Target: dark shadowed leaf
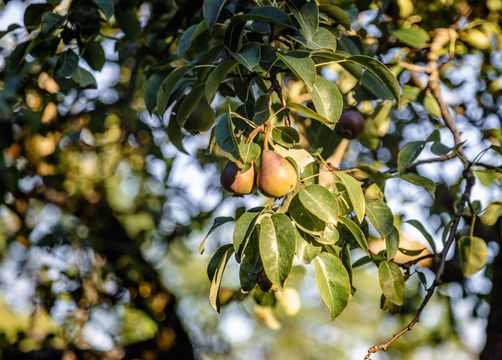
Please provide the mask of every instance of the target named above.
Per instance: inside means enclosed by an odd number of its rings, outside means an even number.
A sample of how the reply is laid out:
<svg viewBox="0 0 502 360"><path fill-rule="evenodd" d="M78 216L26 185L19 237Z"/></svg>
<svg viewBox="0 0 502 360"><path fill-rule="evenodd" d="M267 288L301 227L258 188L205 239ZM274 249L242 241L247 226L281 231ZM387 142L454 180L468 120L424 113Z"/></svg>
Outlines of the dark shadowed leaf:
<svg viewBox="0 0 502 360"><path fill-rule="evenodd" d="M208 267L208 276L211 281L211 284L209 296L209 300L212 307L218 312L220 311L220 306L219 299L218 295L224 270L231 256L234 251L232 244L226 244L219 248L213 256L210 261Z"/></svg>
<svg viewBox="0 0 502 360"><path fill-rule="evenodd" d="M215 25L217 21L219 15L226 1L227 0L205 0L203 6L203 15L210 33L212 33Z"/></svg>
<svg viewBox="0 0 502 360"><path fill-rule="evenodd" d="M201 242L199 248L199 253L202 255L205 249L205 245L208 238L214 231L222 225L235 220L234 219L233 217L226 217L222 216L220 217L216 217L214 220L213 224L208 232Z"/></svg>

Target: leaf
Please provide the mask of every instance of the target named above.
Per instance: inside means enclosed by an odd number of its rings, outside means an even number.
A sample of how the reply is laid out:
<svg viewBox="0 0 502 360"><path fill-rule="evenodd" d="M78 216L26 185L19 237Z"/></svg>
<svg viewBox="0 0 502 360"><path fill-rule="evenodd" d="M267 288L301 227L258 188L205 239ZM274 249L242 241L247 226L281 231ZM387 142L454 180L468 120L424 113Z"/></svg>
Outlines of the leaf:
<svg viewBox="0 0 502 360"><path fill-rule="evenodd" d="M374 260L369 256L363 256L357 260L352 264L352 268L356 268L367 264L372 262Z"/></svg>
<svg viewBox="0 0 502 360"><path fill-rule="evenodd" d="M107 18L108 19L110 19L113 15L114 14L115 0L93 0L101 9Z"/></svg>
<svg viewBox="0 0 502 360"><path fill-rule="evenodd" d="M299 37L293 38L301 43L306 47L312 50L323 50L336 51L337 39L335 35L332 32L325 28L320 27L316 33L315 33L311 39L306 39Z"/></svg>
<svg viewBox="0 0 502 360"><path fill-rule="evenodd" d="M306 165L302 173L301 177L301 181L306 185L315 184L318 182L318 178L320 169L320 164L317 160Z"/></svg>
<svg viewBox="0 0 502 360"><path fill-rule="evenodd" d="M309 108L299 104L293 103L288 103L287 106L288 108L296 111L300 113L301 113L302 116L310 118L317 120L326 125L332 125L332 123L328 120Z"/></svg>
<svg viewBox="0 0 502 360"><path fill-rule="evenodd" d="M335 175L340 178L342 182L346 188L351 202L358 221L360 223L364 220L365 212L365 201L364 194L362 188L362 183L351 176L343 172L335 172Z"/></svg>
<svg viewBox="0 0 502 360"><path fill-rule="evenodd" d="M335 224L337 220L336 206L336 202L333 194L322 186L314 184L313 185L309 185L299 191L298 198L306 210L318 218L328 223Z"/></svg>
<svg viewBox="0 0 502 360"><path fill-rule="evenodd" d="M303 81L306 85L314 87L317 75L315 64L313 60L306 53L302 52L295 52L281 53L277 52L277 57L284 62L287 67L294 73L296 77Z"/></svg>
<svg viewBox="0 0 502 360"><path fill-rule="evenodd" d="M242 291L247 292L251 291L257 285L257 281L258 275L261 271L263 269L263 265L260 257L259 248L259 244L257 236L253 236L250 240L250 242L243 252L241 263L239 270L239 277Z"/></svg>
<svg viewBox="0 0 502 360"><path fill-rule="evenodd" d="M420 231L431 247L433 253L437 253L436 246L435 242L430 234L425 228L422 223L418 222L420 221L414 220L412 218L412 220L405 221L416 228L416 229Z"/></svg>
<svg viewBox="0 0 502 360"><path fill-rule="evenodd" d="M292 200L288 209L288 211L293 219L294 219L295 223L301 230L311 234L319 235L319 233L326 227L326 223L308 211L303 205L299 199L297 194Z"/></svg>
<svg viewBox="0 0 502 360"><path fill-rule="evenodd" d="M415 173L406 173L401 176L401 180L402 179L412 184L423 187L434 199L435 196L436 186L435 182L425 177L419 175Z"/></svg>
<svg viewBox="0 0 502 360"><path fill-rule="evenodd" d="M299 260L306 264L308 264L321 253L322 249L322 245L321 245L316 242L312 242L302 237L297 229L295 229L296 237L296 254Z"/></svg>
<svg viewBox="0 0 502 360"><path fill-rule="evenodd" d="M233 60L226 60L218 65L209 75L205 83L205 97L209 104L212 100L217 91L219 86L224 80L226 76L237 64L237 62Z"/></svg>
<svg viewBox="0 0 502 360"><path fill-rule="evenodd" d="M460 256L461 263L464 276L468 277L475 274L485 266L487 258L487 247L486 242L482 239L478 237L471 237L467 235L457 240L457 246Z"/></svg>
<svg viewBox="0 0 502 360"><path fill-rule="evenodd" d="M240 157L244 164L247 164L252 162L256 160L260 157L261 151L261 149L259 145L255 143L242 143L238 145L238 148Z"/></svg>
<svg viewBox="0 0 502 360"><path fill-rule="evenodd" d="M287 4L300 26L300 32L304 35L306 39L310 40L314 35L317 31L319 26L319 13L317 5L314 1L307 2L302 0L288 0Z"/></svg>
<svg viewBox="0 0 502 360"><path fill-rule="evenodd" d="M61 26L65 20L65 17L62 16L52 12L46 12L42 15L41 22L41 32L46 35L53 32L56 28Z"/></svg>
<svg viewBox="0 0 502 360"><path fill-rule="evenodd" d="M155 109L156 105L157 99L156 95L162 82L165 78L165 74L155 73L150 76L144 84L143 90L144 96L144 100L146 108L150 113Z"/></svg>
<svg viewBox="0 0 502 360"><path fill-rule="evenodd" d="M424 148L426 143L423 141L413 141L415 142L410 142L404 145L399 152L397 160L398 166L397 165L398 173L400 174L404 173L409 166L420 154Z"/></svg>
<svg viewBox="0 0 502 360"><path fill-rule="evenodd" d="M339 232L334 226L335 225L327 225L324 230L320 237L316 238L317 242L327 245L333 245L338 241L340 237L340 233Z"/></svg>
<svg viewBox="0 0 502 360"><path fill-rule="evenodd" d="M252 233L255 227L255 222L257 218L262 212L264 208L262 207L258 207L249 210L242 214L237 220L233 234L233 243L237 261L240 262L240 257L243 252Z"/></svg>
<svg viewBox="0 0 502 360"><path fill-rule="evenodd" d="M205 88L204 84L198 84L183 98L176 114L176 119L181 129L192 113L198 105L204 94L204 90Z"/></svg>
<svg viewBox="0 0 502 360"><path fill-rule="evenodd" d="M289 218L285 214L277 213L272 215L267 215L262 218L260 224L259 244L260 254L265 272L271 282L281 288L283 283L286 279L291 269L295 251L295 237L294 228Z"/></svg>
<svg viewBox="0 0 502 360"><path fill-rule="evenodd" d="M348 58L347 57L347 61L355 63L361 65L374 75L380 82L388 88L396 100L399 102L400 96L400 87L399 83L396 78L388 68L384 64L377 60L371 57L363 55L356 55Z"/></svg>
<svg viewBox="0 0 502 360"><path fill-rule="evenodd" d="M226 1L227 0L205 0L203 6L203 15L210 33L211 34L217 21L219 15Z"/></svg>
<svg viewBox="0 0 502 360"><path fill-rule="evenodd" d="M59 57L56 63L55 68L55 75L65 78L71 75L76 69L78 65L79 58L77 54L76 54L71 50L67 50Z"/></svg>
<svg viewBox="0 0 502 360"><path fill-rule="evenodd" d="M182 58L186 53L195 39L207 29L206 22L202 21L199 23L191 26L183 32L179 40L177 48L177 54L178 58Z"/></svg>
<svg viewBox="0 0 502 360"><path fill-rule="evenodd" d="M315 271L315 278L319 289L320 295L322 299L328 307L330 311L332 320L334 319L343 311L347 304L350 296L351 288L349 276L341 260L334 255L327 253L322 253L314 259Z"/></svg>
<svg viewBox="0 0 502 360"><path fill-rule="evenodd" d="M122 40L132 41L130 42L136 41L140 37L141 31L141 26L138 19L137 9L133 7L123 9L122 7L117 7L115 13L114 13L117 23L126 36Z"/></svg>
<svg viewBox="0 0 502 360"><path fill-rule="evenodd" d="M329 121L329 127L334 128L343 110L343 98L338 88L334 83L319 76L318 76L312 86L307 85L307 89L312 98L316 110L321 116Z"/></svg>
<svg viewBox="0 0 502 360"><path fill-rule="evenodd" d="M159 88L156 96L157 98L157 102L158 114L163 115L167 108L170 103L170 97L179 86L180 85L185 74L193 68L193 65L185 65L180 67L173 70L162 82Z"/></svg>
<svg viewBox="0 0 502 360"><path fill-rule="evenodd" d="M401 28L396 30L392 32L401 42L405 44L416 48L420 48L430 41L430 37L426 31L418 26L415 26L411 28Z"/></svg>
<svg viewBox="0 0 502 360"><path fill-rule="evenodd" d="M93 70L100 71L103 66L106 60L104 51L100 43L96 41L89 41L86 45L82 56Z"/></svg>
<svg viewBox="0 0 502 360"><path fill-rule="evenodd" d="M210 289L209 298L210 303L214 310L218 312L220 311L220 306L219 299L218 295L219 291L224 270L228 261L230 257L234 251L232 244L226 244L219 248L210 261L208 267L208 276L211 281L211 285Z"/></svg>
<svg viewBox="0 0 502 360"><path fill-rule="evenodd" d="M287 13L279 8L271 6L260 6L252 9L246 14L240 15L237 17L239 21L245 22L249 20L275 24L290 28L296 29L292 23Z"/></svg>
<svg viewBox="0 0 502 360"><path fill-rule="evenodd" d="M82 68L78 67L71 75L72 80L73 80L82 88L96 88L96 82L94 78L91 73L86 70Z"/></svg>
<svg viewBox="0 0 502 360"><path fill-rule="evenodd" d="M348 31L351 27L351 21L350 17L347 12L344 11L344 10L337 6L333 5L321 5L320 7L319 5L319 10L327 15L338 24L344 26Z"/></svg>
<svg viewBox="0 0 502 360"><path fill-rule="evenodd" d="M181 128L178 123L174 117L175 116L170 116L168 123L167 130L167 135L171 143L180 151L186 154L188 154L188 153L185 149L183 144L183 140L185 137L181 131Z"/></svg>
<svg viewBox="0 0 502 360"><path fill-rule="evenodd" d="M295 143L299 142L300 137L297 131L293 127L287 126L277 126L272 129L271 137L274 142L288 148L293 147Z"/></svg>
<svg viewBox="0 0 502 360"><path fill-rule="evenodd" d="M382 291L387 300L398 306L403 305L404 297L404 277L399 268L395 263L388 261L381 261L378 268L379 274L379 280Z"/></svg>
<svg viewBox="0 0 502 360"><path fill-rule="evenodd" d="M380 200L374 200L366 203L366 213L371 223L379 233L383 237L387 237L392 232L394 228L393 223L393 215L390 209L384 201Z"/></svg>
<svg viewBox="0 0 502 360"><path fill-rule="evenodd" d="M40 24L42 16L47 12L53 10L53 5L46 3L35 3L37 4L32 4L27 7L24 12L24 25L28 30L32 30L38 27Z"/></svg>
<svg viewBox="0 0 502 360"><path fill-rule="evenodd" d="M392 260L396 255L398 250L400 238L399 233L396 227L395 228L394 226L392 231L389 235L385 237L386 251L386 256L387 260Z"/></svg>
<svg viewBox="0 0 502 360"><path fill-rule="evenodd" d="M239 52L235 52L228 50L232 57L236 60L251 72L256 71L262 71L259 65L261 57L261 48L259 43L252 42L247 45Z"/></svg>
<svg viewBox="0 0 502 360"><path fill-rule="evenodd" d="M345 217L340 217L339 216L338 221L346 227L350 232L353 236L357 243L360 247L362 249L367 253L368 253L368 247L367 240L361 228L355 223L351 220Z"/></svg>
<svg viewBox="0 0 502 360"><path fill-rule="evenodd" d="M425 248L413 250L409 249L401 248L399 246L398 250L402 253L408 256L417 256L421 254L425 249Z"/></svg>
<svg viewBox="0 0 502 360"><path fill-rule="evenodd" d="M201 242L199 248L199 253L202 255L205 249L205 244L209 236L218 228L222 225L234 220L234 218L232 217L227 217L221 216L215 218L213 224L206 235Z"/></svg>
<svg viewBox="0 0 502 360"><path fill-rule="evenodd" d="M224 114L216 121L215 130L215 134L216 142L220 149L224 151L229 159L237 163L240 156L238 148L238 144L234 132L234 127L231 118L228 114Z"/></svg>

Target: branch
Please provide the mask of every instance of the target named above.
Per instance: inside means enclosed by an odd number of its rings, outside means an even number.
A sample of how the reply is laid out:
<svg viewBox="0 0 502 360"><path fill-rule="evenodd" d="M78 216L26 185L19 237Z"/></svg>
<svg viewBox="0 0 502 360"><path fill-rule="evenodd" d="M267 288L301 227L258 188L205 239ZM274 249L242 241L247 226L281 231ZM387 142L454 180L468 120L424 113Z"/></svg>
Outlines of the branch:
<svg viewBox="0 0 502 360"><path fill-rule="evenodd" d="M455 239L455 238L462 214L466 204L469 200L471 192L475 179L470 169L470 164L464 169L464 176L466 180L466 186L461 198L460 202L454 217L452 225L449 232L448 238L445 244L441 255L440 264L433 283L429 288L426 295L415 316L410 323L383 343L370 347L367 354L364 359L366 360L370 360L372 354L382 350L386 351L389 346L403 335L412 330L415 325L419 322L421 314L433 295L437 286L441 285L441 278L444 272L447 255Z"/></svg>

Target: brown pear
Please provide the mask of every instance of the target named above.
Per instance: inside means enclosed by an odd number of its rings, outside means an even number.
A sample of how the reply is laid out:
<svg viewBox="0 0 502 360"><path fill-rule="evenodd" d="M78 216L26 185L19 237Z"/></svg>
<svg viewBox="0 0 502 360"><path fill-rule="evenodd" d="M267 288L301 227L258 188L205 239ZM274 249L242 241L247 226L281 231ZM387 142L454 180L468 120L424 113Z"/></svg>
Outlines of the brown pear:
<svg viewBox="0 0 502 360"><path fill-rule="evenodd" d="M239 195L243 195L251 193L253 190L255 174L253 163L247 170L242 171L236 164L232 162L228 162L221 174L220 179L221 184L226 191Z"/></svg>
<svg viewBox="0 0 502 360"><path fill-rule="evenodd" d="M257 184L261 192L270 197L277 198L284 196L293 190L297 184L298 179L298 175L293 165L280 155L270 150L263 150L261 157L261 163L257 178Z"/></svg>

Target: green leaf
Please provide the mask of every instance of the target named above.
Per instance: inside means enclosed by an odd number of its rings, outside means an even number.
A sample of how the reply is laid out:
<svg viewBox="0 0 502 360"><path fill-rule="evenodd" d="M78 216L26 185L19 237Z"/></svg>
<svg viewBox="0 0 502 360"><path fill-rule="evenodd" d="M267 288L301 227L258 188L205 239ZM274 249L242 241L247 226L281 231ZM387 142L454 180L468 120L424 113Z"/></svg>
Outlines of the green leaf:
<svg viewBox="0 0 502 360"><path fill-rule="evenodd" d="M238 147L240 158L243 162L245 164L251 163L259 158L261 153L261 149L259 145L255 143L242 143L238 145Z"/></svg>
<svg viewBox="0 0 502 360"><path fill-rule="evenodd" d="M91 73L86 70L82 68L78 67L71 75L72 80L73 80L82 88L96 88L96 82L94 78Z"/></svg>
<svg viewBox="0 0 502 360"><path fill-rule="evenodd" d="M298 227L303 231L312 234L319 235L322 230L326 227L326 223L308 211L303 205L299 199L297 194L292 200L289 207L288 211Z"/></svg>
<svg viewBox="0 0 502 360"><path fill-rule="evenodd" d="M380 82L388 88L396 100L399 102L400 94L400 87L399 83L395 77L392 73L384 64L377 60L371 57L363 55L356 55L348 58L347 57L347 61L361 65L374 75Z"/></svg>
<svg viewBox="0 0 502 360"><path fill-rule="evenodd" d="M185 65L180 67L173 70L162 82L159 88L156 96L157 98L157 106L159 114L163 115L170 103L170 97L179 86L182 82L182 80L186 73L192 69L194 65Z"/></svg>
<svg viewBox="0 0 502 360"><path fill-rule="evenodd" d="M115 0L93 0L101 9L107 18L108 19L110 19L113 15L114 14Z"/></svg>
<svg viewBox="0 0 502 360"><path fill-rule="evenodd" d="M296 254L299 260L306 264L308 264L321 253L322 249L322 245L309 239L303 238L299 231L295 228L296 238Z"/></svg>
<svg viewBox="0 0 502 360"><path fill-rule="evenodd" d="M363 256L357 260L352 264L352 268L356 268L367 264L373 262L373 259L369 256Z"/></svg>
<svg viewBox="0 0 502 360"><path fill-rule="evenodd" d="M55 75L65 78L71 75L77 68L79 59L78 55L71 50L67 50L60 55L56 63L55 68Z"/></svg>
<svg viewBox="0 0 502 360"><path fill-rule="evenodd" d="M378 268L379 274L379 280L382 291L387 300L398 306L402 305L404 300L404 277L399 268L395 263L388 261L381 261Z"/></svg>
<svg viewBox="0 0 502 360"><path fill-rule="evenodd" d="M323 50L336 51L337 42L337 38L332 32L325 28L320 27L316 33L315 33L311 39L306 39L299 37L293 38L302 44L309 49L314 50Z"/></svg>
<svg viewBox="0 0 502 360"><path fill-rule="evenodd" d="M435 182L429 179L419 175L415 173L406 173L400 176L402 177L400 178L412 184L423 187L434 199L435 196L436 186Z"/></svg>
<svg viewBox="0 0 502 360"><path fill-rule="evenodd" d="M305 38L309 40L312 38L317 31L319 26L319 11L317 7L317 4L313 1L308 2L300 0L288 0L287 4L300 26L300 31Z"/></svg>
<svg viewBox="0 0 502 360"><path fill-rule="evenodd" d="M308 56L308 53L300 52L295 52L281 53L277 52L277 57L284 62L287 67L294 73L296 77L303 81L306 85L314 87L317 75L315 64L313 60Z"/></svg>
<svg viewBox="0 0 502 360"><path fill-rule="evenodd" d="M165 74L155 73L150 76L144 84L143 90L144 94L144 100L146 108L150 113L155 109L157 103L157 99L156 95L159 89L162 82L165 78Z"/></svg>
<svg viewBox="0 0 502 360"><path fill-rule="evenodd" d="M326 125L332 125L332 123L328 120L309 108L299 104L293 103L288 103L287 106L290 109L299 112L302 116L317 120Z"/></svg>
<svg viewBox="0 0 502 360"><path fill-rule="evenodd" d="M213 224L208 232L201 242L199 248L199 254L203 254L205 247L206 242L210 235L218 228L222 225L223 225L231 221L235 221L233 217L227 217L221 216L215 218Z"/></svg>
<svg viewBox="0 0 502 360"><path fill-rule="evenodd" d="M318 218L330 224L335 224L337 220L336 206L336 202L333 194L324 187L319 185L313 184L314 185L309 185L299 191L298 198L306 210Z"/></svg>
<svg viewBox="0 0 502 360"><path fill-rule="evenodd" d="M321 116L329 121L329 127L334 128L343 110L343 98L338 88L334 83L319 76L318 76L312 86L307 85L307 89L312 98L316 110Z"/></svg>
<svg viewBox="0 0 502 360"><path fill-rule="evenodd" d="M227 0L205 0L203 6L203 15L210 33L211 34L217 21L219 15L226 1Z"/></svg>
<svg viewBox="0 0 502 360"><path fill-rule="evenodd" d="M53 32L54 30L62 25L66 18L62 16L55 13L50 12L46 12L42 15L41 22L41 32L46 35Z"/></svg>
<svg viewBox="0 0 502 360"><path fill-rule="evenodd" d="M300 137L297 131L292 127L284 126L273 127L271 135L273 141L285 147L289 148L294 146L294 144L299 142Z"/></svg>
<svg viewBox="0 0 502 360"><path fill-rule="evenodd" d="M208 268L208 276L211 281L211 285L210 289L209 298L210 303L214 310L218 312L220 311L219 295L218 295L224 270L227 264L230 257L234 251L232 244L226 244L219 248L210 261Z"/></svg>
<svg viewBox="0 0 502 360"><path fill-rule="evenodd" d="M433 253L437 253L435 242L430 234L425 228L422 223L418 222L420 221L415 220L411 219L413 220L409 220L406 222L413 226L418 230L420 231L431 247Z"/></svg>
<svg viewBox="0 0 502 360"><path fill-rule="evenodd" d="M263 265L260 257L259 248L259 242L257 237L254 232L248 246L247 245L244 251L243 251L241 263L239 270L239 277L241 285L241 290L244 292L248 292L252 290L257 284L258 275L261 271L263 269Z"/></svg>
<svg viewBox="0 0 502 360"><path fill-rule="evenodd" d="M339 241L340 235L339 231L336 229L334 225L327 225L324 230L320 237L316 238L316 241L322 244L329 245L333 245Z"/></svg>
<svg viewBox="0 0 502 360"><path fill-rule="evenodd" d="M204 94L205 84L198 84L184 97L180 105L176 114L176 119L181 129L189 117L198 105Z"/></svg>
<svg viewBox="0 0 502 360"><path fill-rule="evenodd" d="M297 29L292 23L287 13L279 8L271 6L261 6L251 9L247 14L239 15L237 18L241 21L245 22L250 20L257 21L279 25L290 28Z"/></svg>
<svg viewBox="0 0 502 360"><path fill-rule="evenodd" d="M100 71L103 66L106 60L104 51L102 47L99 42L95 41L91 41L86 44L84 51L82 56L93 70Z"/></svg>
<svg viewBox="0 0 502 360"><path fill-rule="evenodd" d="M228 114L224 114L216 121L215 130L215 134L216 142L220 149L225 152L228 159L237 163L240 156L238 148L238 144L234 132L234 127L231 118Z"/></svg>
<svg viewBox="0 0 502 360"><path fill-rule="evenodd" d="M329 308L332 320L334 319L343 311L347 304L350 296L351 288L349 276L340 259L334 255L327 253L322 253L314 259L315 271L315 277L319 290L321 298Z"/></svg>
<svg viewBox="0 0 502 360"><path fill-rule="evenodd" d="M344 10L337 6L333 5L321 5L320 7L319 5L319 10L327 15L338 24L339 24L346 28L347 30L351 28L351 21L350 17L347 12L344 11Z"/></svg>
<svg viewBox="0 0 502 360"><path fill-rule="evenodd" d="M417 256L421 254L425 249L425 247L421 249L414 250L402 248L399 247L398 250L402 253L408 256Z"/></svg>
<svg viewBox="0 0 502 360"><path fill-rule="evenodd" d="M390 235L394 228L393 223L393 215L390 209L384 201L380 200L374 200L366 202L366 213L371 223L383 238L384 238Z"/></svg>
<svg viewBox="0 0 502 360"><path fill-rule="evenodd" d="M424 148L426 143L423 141L413 141L415 142L410 142L404 145L401 149L398 154L397 162L398 164L397 169L399 174L403 174L409 166L420 154Z"/></svg>
<svg viewBox="0 0 502 360"><path fill-rule="evenodd" d="M365 236L363 231L362 230L356 223L349 219L345 217L340 217L339 216L338 221L346 227L350 232L351 233L358 244L367 254L368 252L368 246L366 236Z"/></svg>
<svg viewBox="0 0 502 360"><path fill-rule="evenodd" d="M265 215L261 220L260 225L259 244L260 254L265 272L271 282L281 288L283 283L286 279L291 269L295 251L295 241L296 241L294 229L290 219L286 215L279 213L271 215Z"/></svg>
<svg viewBox="0 0 502 360"><path fill-rule="evenodd" d="M263 212L264 207L258 207L249 210L242 214L237 220L233 234L233 243L236 255L237 262L240 262L241 255L243 252L256 225L256 220L259 215Z"/></svg>
<svg viewBox="0 0 502 360"><path fill-rule="evenodd" d="M228 50L232 57L236 60L251 72L256 71L262 71L261 67L259 66L261 57L261 50L260 43L252 42L247 45L239 52L234 52L228 49Z"/></svg>
<svg viewBox="0 0 502 360"><path fill-rule="evenodd" d="M340 178L342 182L346 188L351 202L358 221L360 224L363 220L365 215L365 201L364 194L362 188L362 183L351 176L343 172L335 172L335 175Z"/></svg>
<svg viewBox="0 0 502 360"><path fill-rule="evenodd" d="M386 251L386 256L387 260L392 260L396 255L398 250L400 238L399 233L396 227L395 228L394 226L392 231L389 235L385 237Z"/></svg>
<svg viewBox="0 0 502 360"><path fill-rule="evenodd" d="M209 75L205 83L205 93L206 99L210 104L219 87L224 80L226 76L237 64L237 62L233 60L226 60L218 65Z"/></svg>
<svg viewBox="0 0 502 360"><path fill-rule="evenodd" d="M305 185L316 184L318 181L318 177L320 169L320 164L317 160L306 165L303 171L301 176L301 180Z"/></svg>
<svg viewBox="0 0 502 360"><path fill-rule="evenodd" d="M24 25L28 30L32 30L36 28L40 25L41 19L44 14L49 11L52 11L53 5L46 3L35 3L37 4L32 4L27 7L24 12Z"/></svg>
<svg viewBox="0 0 502 360"><path fill-rule="evenodd" d="M183 32L179 40L177 48L177 54L178 58L182 58L186 53L195 39L207 29L206 22L202 21L199 23L191 26Z"/></svg>
<svg viewBox="0 0 502 360"><path fill-rule="evenodd" d="M138 19L137 14L137 9L133 7L128 8L124 9L118 6L114 14L116 19L117 23L122 30L126 36L122 40L132 41L136 41L140 37L141 31L141 26Z"/></svg>
<svg viewBox="0 0 502 360"><path fill-rule="evenodd" d="M482 239L478 237L471 237L467 235L461 237L457 242L457 246L460 256L461 263L464 276L468 277L475 274L485 266L487 258L487 247L486 242Z"/></svg>
<svg viewBox="0 0 502 360"><path fill-rule="evenodd" d="M417 26L410 28L401 28L393 31L393 35L395 35L401 42L405 44L416 48L420 48L430 41L430 37L427 32L423 29Z"/></svg>
<svg viewBox="0 0 502 360"><path fill-rule="evenodd" d="M185 149L183 144L183 140L185 137L181 131L181 128L178 123L174 117L175 116L170 116L168 123L167 130L167 135L171 143L180 151L186 154L188 154L188 153Z"/></svg>

